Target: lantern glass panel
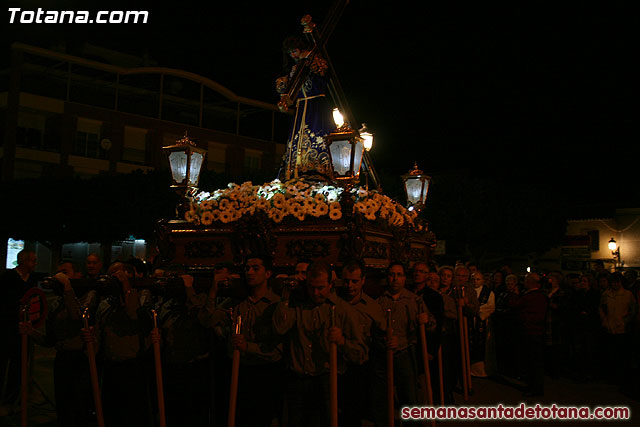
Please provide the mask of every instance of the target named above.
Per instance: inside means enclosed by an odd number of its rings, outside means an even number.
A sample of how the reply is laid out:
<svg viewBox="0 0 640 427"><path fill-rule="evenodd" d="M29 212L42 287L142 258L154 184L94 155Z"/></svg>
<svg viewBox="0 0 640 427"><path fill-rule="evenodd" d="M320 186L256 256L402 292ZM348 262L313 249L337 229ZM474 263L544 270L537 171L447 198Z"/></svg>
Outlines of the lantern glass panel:
<svg viewBox="0 0 640 427"><path fill-rule="evenodd" d="M344 176L348 173L350 169L351 155L351 148L352 146L350 140L336 140L331 143L330 148L333 165L335 173L339 175Z"/></svg>
<svg viewBox="0 0 640 427"><path fill-rule="evenodd" d="M191 165L190 170L189 183L194 186L196 185L200 174L201 168L203 161L203 155L197 152L193 152L191 156Z"/></svg>
<svg viewBox="0 0 640 427"><path fill-rule="evenodd" d="M358 176L360 171L360 168L362 160L364 148L364 145L362 140L358 139L354 147L355 151L354 166L354 176Z"/></svg>
<svg viewBox="0 0 640 427"><path fill-rule="evenodd" d="M169 155L169 159L172 175L174 180L176 184L182 184L186 178L188 161L188 158L186 153L182 151L174 151Z"/></svg>
<svg viewBox="0 0 640 427"><path fill-rule="evenodd" d="M421 202L422 180L417 178L408 178L405 184L406 188L408 201L412 204L416 204Z"/></svg>

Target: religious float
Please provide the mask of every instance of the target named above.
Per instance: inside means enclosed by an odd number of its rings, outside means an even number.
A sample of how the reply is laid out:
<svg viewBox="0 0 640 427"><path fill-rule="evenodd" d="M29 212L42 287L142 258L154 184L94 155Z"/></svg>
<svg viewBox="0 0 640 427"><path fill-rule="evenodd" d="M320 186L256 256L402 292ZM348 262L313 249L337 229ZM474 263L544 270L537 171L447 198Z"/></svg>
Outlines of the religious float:
<svg viewBox="0 0 640 427"><path fill-rule="evenodd" d="M295 104L294 119L278 179L262 184L247 182L241 184L229 183L228 188L202 191L197 188L200 171L207 153L186 136L175 144L164 148L169 160L173 184L182 201L177 210L177 219L159 221L158 228L160 254L164 262L184 265L191 271L210 268L219 263L241 264L250 254L272 255L276 269L291 266L300 258L316 259L321 258L336 266L354 258L362 260L367 267L383 269L394 259L410 263L429 260L435 245L435 237L419 214L424 205L430 178L416 167L404 176L407 204L403 205L383 194L369 154L374 137L364 125L358 130L335 73L328 73L331 64L324 45L339 13L330 13L323 28L318 30L308 15L302 18L303 33L307 40L286 40L282 48L293 60L290 74L277 79L276 86L281 95L278 107L284 111Z"/></svg>

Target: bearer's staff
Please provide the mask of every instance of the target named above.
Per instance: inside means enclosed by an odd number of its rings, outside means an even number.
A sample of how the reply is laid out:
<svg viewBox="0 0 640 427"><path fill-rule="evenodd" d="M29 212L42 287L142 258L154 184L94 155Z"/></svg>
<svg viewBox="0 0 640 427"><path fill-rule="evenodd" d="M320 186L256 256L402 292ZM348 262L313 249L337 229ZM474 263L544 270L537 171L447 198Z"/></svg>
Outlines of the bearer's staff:
<svg viewBox="0 0 640 427"><path fill-rule="evenodd" d="M97 423L99 427L104 427L104 419L101 395L97 369L95 358L95 343L93 335L93 329L89 325L89 307L84 308L83 315L82 315L84 324L83 333L83 339L86 344L87 357L89 365L90 375L95 406Z"/></svg>
<svg viewBox="0 0 640 427"><path fill-rule="evenodd" d="M240 351L238 347L234 346L232 358L232 363L231 378L229 400L228 427L235 427L236 409L237 403L238 385L240 362ZM242 333L242 319L241 315L237 314L233 327L234 327L234 333L236 337Z"/></svg>
<svg viewBox="0 0 640 427"><path fill-rule="evenodd" d="M426 335L426 324L435 325L435 322L431 322L428 311L421 311L417 316L422 356L423 368L425 372L425 378L427 393L427 402L429 406L434 406L433 393L431 382L431 375L429 365L429 356ZM431 419L431 425L435 427L435 419Z"/></svg>
<svg viewBox="0 0 640 427"><path fill-rule="evenodd" d="M21 426L26 427L28 422L28 362L28 335L22 327L20 331L21 337ZM25 323L29 321L27 312L28 306L24 305L21 308L21 317L23 322Z"/></svg>
<svg viewBox="0 0 640 427"><path fill-rule="evenodd" d="M330 345L330 412L331 410L330 419L330 423L331 427L338 427L338 370L337 347L337 343L331 340ZM336 328L336 322L335 305L331 307L331 328Z"/></svg>
<svg viewBox="0 0 640 427"><path fill-rule="evenodd" d="M155 370L157 390L157 397L159 413L159 421L160 427L165 427L166 425L165 405L163 384L162 369L160 346L160 340L161 338L157 323L157 311L152 309L153 321L153 328L151 332L151 336L154 352Z"/></svg>
<svg viewBox="0 0 640 427"><path fill-rule="evenodd" d="M443 367L442 347L441 345L438 349L438 356L437 354L438 364L439 382L440 402L441 406L444 406L445 404L444 386Z"/></svg>
<svg viewBox="0 0 640 427"><path fill-rule="evenodd" d="M387 309L387 346L386 355L387 377L387 395L388 417L388 426L393 427L395 414L394 403L394 367L393 363L394 355L394 349L397 344L397 339L394 340L391 313L391 309ZM395 346L391 344L395 342Z"/></svg>
<svg viewBox="0 0 640 427"><path fill-rule="evenodd" d="M461 360L462 371L463 393L464 400L468 401L469 396L468 373L467 368L468 366L466 358L466 334L463 329L465 325L463 312L464 298L464 288L458 286L456 294L458 324L460 344Z"/></svg>

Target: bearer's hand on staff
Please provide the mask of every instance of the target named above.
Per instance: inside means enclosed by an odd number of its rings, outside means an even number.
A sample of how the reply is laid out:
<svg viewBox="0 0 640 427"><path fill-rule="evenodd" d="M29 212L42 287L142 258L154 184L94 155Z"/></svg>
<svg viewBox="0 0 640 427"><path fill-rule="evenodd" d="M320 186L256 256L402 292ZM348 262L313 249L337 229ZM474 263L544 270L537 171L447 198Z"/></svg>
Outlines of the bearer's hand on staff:
<svg viewBox="0 0 640 427"><path fill-rule="evenodd" d="M214 283L213 283L216 288L222 287L229 286L231 279L230 275L227 273L215 273L214 278Z"/></svg>
<svg viewBox="0 0 640 427"><path fill-rule="evenodd" d="M131 287L128 276L124 270L119 270L115 272L114 271L113 275L122 285L123 292L126 294L127 292L131 290Z"/></svg>
<svg viewBox="0 0 640 427"><path fill-rule="evenodd" d="M63 287L64 291L68 291L72 290L71 284L69 279L67 275L61 272L59 272L53 276L57 281L63 284Z"/></svg>
<svg viewBox="0 0 640 427"><path fill-rule="evenodd" d="M428 313L424 312L418 314L417 319L419 323L420 324L427 325L429 322L429 317Z"/></svg>
<svg viewBox="0 0 640 427"><path fill-rule="evenodd" d="M291 293L300 287L300 283L295 276L289 276L284 279L281 295L281 299L286 301L290 299Z"/></svg>
<svg viewBox="0 0 640 427"><path fill-rule="evenodd" d="M345 344L345 339L340 328L336 327L330 327L328 331L328 338L329 342L336 343L336 344L341 346Z"/></svg>
<svg viewBox="0 0 640 427"><path fill-rule="evenodd" d="M161 336L160 332L158 328L153 328L155 329L152 329L150 334L151 340L153 344L160 343L161 341Z"/></svg>
<svg viewBox="0 0 640 427"><path fill-rule="evenodd" d="M86 328L82 328L81 331L81 336L83 340L86 344L92 343L96 342L93 333L94 329L91 325L88 330Z"/></svg>
<svg viewBox="0 0 640 427"><path fill-rule="evenodd" d="M398 338L394 335L389 336L386 341L387 343L387 348L391 350L396 350L398 347L399 343Z"/></svg>
<svg viewBox="0 0 640 427"><path fill-rule="evenodd" d="M31 321L21 321L18 326L19 332L22 335L29 335L29 336L33 335L34 331Z"/></svg>
<svg viewBox="0 0 640 427"><path fill-rule="evenodd" d="M232 337L232 344L233 348L238 350L242 352L246 352L248 347L248 344L243 334L233 334Z"/></svg>
<svg viewBox="0 0 640 427"><path fill-rule="evenodd" d="M181 277L183 281L185 288L193 288L194 279L193 276L189 275L182 275Z"/></svg>

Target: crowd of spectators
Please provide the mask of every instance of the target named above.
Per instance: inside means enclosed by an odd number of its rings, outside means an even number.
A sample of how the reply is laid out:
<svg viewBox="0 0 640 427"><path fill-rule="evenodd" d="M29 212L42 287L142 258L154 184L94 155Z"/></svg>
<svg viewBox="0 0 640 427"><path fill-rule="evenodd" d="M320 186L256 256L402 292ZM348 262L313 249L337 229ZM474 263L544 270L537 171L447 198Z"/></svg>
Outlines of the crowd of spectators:
<svg viewBox="0 0 640 427"><path fill-rule="evenodd" d="M635 271L566 273L556 271L516 274L507 266L490 272L471 262L437 266L433 261L390 264L385 272L367 268L355 259L335 269L321 260L302 259L289 271L276 272L267 256L248 257L243 266L217 265L205 289L194 287L194 276L186 275L183 265L148 271L144 262L136 259L115 262L104 269L99 256L90 254L82 270L70 262L61 262L49 280L59 284L58 290L48 295L49 309L44 327L35 328L19 316L21 295L39 284L33 273L37 261L33 252L23 251L18 258L18 267L2 275L2 355L3 413L11 413L19 397L20 334L30 336L33 344L57 348L53 374L60 425L88 426L94 418L86 346L97 347L102 396L107 425L155 425L158 409L154 400L153 343L161 344L168 424L222 425L227 413L231 355L235 349L241 353L237 425L270 425L273 419L288 425L329 422L329 347L334 344L339 348L340 414L343 425L359 425L363 418L384 426L388 376L384 353L392 351L397 405L423 404L431 394L436 405L461 403L462 394L473 393L471 378L504 378L520 385L525 396L543 396L545 376L569 378L578 382L603 381L615 384L637 397L640 324L638 313L640 282ZM179 292L154 294L151 287L134 286L144 277L179 278ZM422 354L418 330L425 325L428 354ZM80 277L85 285L101 281L102 291L78 286ZM91 326L88 330L82 320L83 311L90 314ZM430 385L422 361L428 359ZM234 331L239 316L243 319L241 329ZM105 286L105 275L117 288Z"/></svg>

